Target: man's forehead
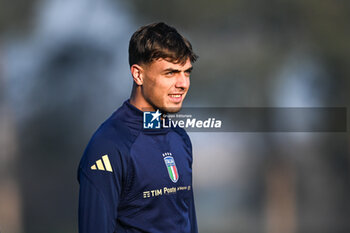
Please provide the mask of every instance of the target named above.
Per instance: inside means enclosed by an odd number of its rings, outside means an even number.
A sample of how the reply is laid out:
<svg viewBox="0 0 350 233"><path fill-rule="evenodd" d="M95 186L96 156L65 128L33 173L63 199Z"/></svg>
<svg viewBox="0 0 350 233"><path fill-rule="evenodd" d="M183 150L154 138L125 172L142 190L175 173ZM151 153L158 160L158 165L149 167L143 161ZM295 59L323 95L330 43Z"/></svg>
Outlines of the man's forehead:
<svg viewBox="0 0 350 233"><path fill-rule="evenodd" d="M173 62L169 60L161 58L155 60L149 65L157 66L162 69L186 69L184 70L191 68L192 66L190 59L188 58L185 63L177 62Z"/></svg>

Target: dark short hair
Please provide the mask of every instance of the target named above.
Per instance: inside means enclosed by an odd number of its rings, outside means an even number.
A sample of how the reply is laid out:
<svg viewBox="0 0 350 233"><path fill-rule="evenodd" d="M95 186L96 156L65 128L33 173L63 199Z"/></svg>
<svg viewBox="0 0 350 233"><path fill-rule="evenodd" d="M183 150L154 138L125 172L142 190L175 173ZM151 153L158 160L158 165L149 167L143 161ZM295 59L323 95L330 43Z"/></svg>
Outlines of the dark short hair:
<svg viewBox="0 0 350 233"><path fill-rule="evenodd" d="M132 36L130 40L129 47L129 63L131 67L134 64L148 64L155 60L162 58L168 61L175 63L185 64L185 63L189 57L191 64L197 60L198 56L193 52L191 44L188 40L178 33L176 29L162 22L141 26Z"/></svg>

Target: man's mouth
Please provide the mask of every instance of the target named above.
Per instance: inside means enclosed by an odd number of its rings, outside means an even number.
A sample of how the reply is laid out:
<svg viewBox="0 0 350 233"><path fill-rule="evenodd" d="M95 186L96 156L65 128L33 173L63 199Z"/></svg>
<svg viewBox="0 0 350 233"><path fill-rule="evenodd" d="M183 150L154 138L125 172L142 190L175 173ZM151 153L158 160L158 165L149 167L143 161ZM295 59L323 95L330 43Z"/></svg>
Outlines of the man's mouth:
<svg viewBox="0 0 350 233"><path fill-rule="evenodd" d="M169 95L171 102L176 103L180 103L182 100L182 95L184 94L169 94Z"/></svg>

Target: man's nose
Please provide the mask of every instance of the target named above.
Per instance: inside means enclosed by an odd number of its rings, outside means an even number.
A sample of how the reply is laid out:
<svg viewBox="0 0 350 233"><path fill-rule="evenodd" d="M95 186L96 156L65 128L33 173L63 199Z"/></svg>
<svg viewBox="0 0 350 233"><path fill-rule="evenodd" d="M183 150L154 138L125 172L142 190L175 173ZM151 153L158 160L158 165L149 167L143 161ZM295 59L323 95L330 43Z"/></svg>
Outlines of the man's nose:
<svg viewBox="0 0 350 233"><path fill-rule="evenodd" d="M190 84L189 75L188 75L185 73L184 72L180 72L177 76L176 85L177 88L188 89Z"/></svg>

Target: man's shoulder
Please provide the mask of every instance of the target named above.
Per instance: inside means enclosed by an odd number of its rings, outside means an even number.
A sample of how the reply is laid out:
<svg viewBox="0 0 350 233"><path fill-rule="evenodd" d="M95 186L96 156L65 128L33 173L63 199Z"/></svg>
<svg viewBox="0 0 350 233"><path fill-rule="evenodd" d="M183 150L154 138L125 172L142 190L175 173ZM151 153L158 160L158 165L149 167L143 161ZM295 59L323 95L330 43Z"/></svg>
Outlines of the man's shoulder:
<svg viewBox="0 0 350 233"><path fill-rule="evenodd" d="M190 138L185 129L184 129L180 127L176 127L172 130L174 130L174 132L176 132L191 149L192 151L192 144Z"/></svg>
<svg viewBox="0 0 350 233"><path fill-rule="evenodd" d="M139 130L137 127L133 127L132 119L128 119L128 110L126 106L126 101L124 104L115 111L108 119L103 122L93 135L90 142L93 143L101 144L105 143L109 144L116 145L132 140L139 134Z"/></svg>
<svg viewBox="0 0 350 233"><path fill-rule="evenodd" d="M117 110L107 120L100 125L91 138L87 145L85 150L81 162L81 166L85 161L89 164L94 161L100 159L102 156L107 155L109 156L111 160L119 160L124 159L128 156L131 146L133 142L137 136L137 132L131 129L128 126L120 115L119 115Z"/></svg>
<svg viewBox="0 0 350 233"><path fill-rule="evenodd" d="M100 126L92 136L88 146L90 145L95 146L99 146L116 147L125 146L128 142L133 141L137 133L132 130L123 119L123 118L114 113L114 114L103 123Z"/></svg>
<svg viewBox="0 0 350 233"><path fill-rule="evenodd" d="M96 131L91 138L89 144L87 145L103 145L107 146L116 145L123 142L125 140L127 140L130 133L128 129L123 123L118 120L110 121L110 119L109 119L102 123Z"/></svg>

